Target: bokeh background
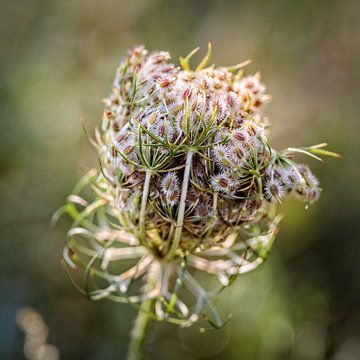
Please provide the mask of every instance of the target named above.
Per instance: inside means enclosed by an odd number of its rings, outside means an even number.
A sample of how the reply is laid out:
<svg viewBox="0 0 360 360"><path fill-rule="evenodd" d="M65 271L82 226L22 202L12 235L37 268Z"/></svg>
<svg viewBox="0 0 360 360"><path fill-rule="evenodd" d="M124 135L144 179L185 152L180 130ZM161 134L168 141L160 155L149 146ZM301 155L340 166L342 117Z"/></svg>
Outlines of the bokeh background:
<svg viewBox="0 0 360 360"><path fill-rule="evenodd" d="M356 0L275 0L269 1L127 0L0 0L0 359L24 359L24 344L28 360L32 357L31 336L51 344L42 359L101 359L108 360L124 358L135 311L130 307L109 302L90 302L77 293L64 274L59 261L69 222L63 219L54 230L49 227L51 215L60 206L82 173L97 164L97 157L82 130L79 119L82 114L90 130L99 122L102 112L101 98L107 95L119 59L130 46L143 43L150 49L168 49L175 60L199 45L205 53L208 39L213 43L215 64L230 65L251 58L250 73L260 70L273 100L265 109L272 122L272 144L277 147L309 145L327 141L332 149L344 155L341 160L327 159L325 165L308 160L321 180L323 191L322 199L306 211L303 204L290 200L280 209L286 213L278 239L268 262L256 271L241 278L218 298L218 304L225 314L232 312L232 320L224 329L216 333L200 334L193 329L178 331L173 325L157 324L151 338L146 359L199 359L207 355L209 359L264 360L290 359L299 360L360 360L360 242L359 235L360 197L359 141L360 135L360 2ZM25 318L26 306L38 311ZM38 326L29 329L31 320L37 321Z"/></svg>

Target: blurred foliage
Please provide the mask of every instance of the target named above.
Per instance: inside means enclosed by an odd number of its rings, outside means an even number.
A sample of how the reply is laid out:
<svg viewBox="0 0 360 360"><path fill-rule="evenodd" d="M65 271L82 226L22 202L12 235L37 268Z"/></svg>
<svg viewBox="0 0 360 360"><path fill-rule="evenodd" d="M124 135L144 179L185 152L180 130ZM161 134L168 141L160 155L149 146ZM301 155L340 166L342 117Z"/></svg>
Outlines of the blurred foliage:
<svg viewBox="0 0 360 360"><path fill-rule="evenodd" d="M260 70L274 101L266 109L273 123L272 143L278 147L326 142L343 155L342 161L329 159L326 165L312 164L323 186L322 200L307 210L293 200L284 205L285 216L277 243L269 261L255 272L241 278L218 298L218 302L224 314L233 313L231 321L221 332L201 334L194 329L179 329L167 324L155 324L156 331L150 340L148 359L196 359L208 354L210 359L238 359L353 360L360 358L360 244L355 226L360 213L359 168L358 164L359 142L360 51L357 42L360 31L360 2L356 0L298 0L210 1L120 0L88 1L0 0L0 345L0 359L23 359L24 336L16 325L16 313L27 305L40 312L49 330L49 342L58 348L62 359L121 359L126 351L129 330L135 313L131 307L107 302L91 303L76 292L62 271L59 261L68 223L63 220L55 230L49 228L50 216L62 203L81 173L92 166L97 166L96 156L81 128L79 117L84 116L90 129L98 123L102 110L101 98L107 95L118 60L132 44L144 43L149 49L168 49L175 59L199 45L205 49L208 39L213 42L215 63L231 64L251 58L250 70Z"/></svg>

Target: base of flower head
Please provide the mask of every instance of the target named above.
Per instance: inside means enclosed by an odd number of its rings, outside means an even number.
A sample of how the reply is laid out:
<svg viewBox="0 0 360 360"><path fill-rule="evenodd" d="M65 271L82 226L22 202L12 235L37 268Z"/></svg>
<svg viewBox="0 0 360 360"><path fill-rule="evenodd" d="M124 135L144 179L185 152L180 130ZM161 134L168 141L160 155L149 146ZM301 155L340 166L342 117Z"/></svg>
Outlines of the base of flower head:
<svg viewBox="0 0 360 360"><path fill-rule="evenodd" d="M77 286L80 291L93 300L107 299L118 302L129 303L137 306L147 299L155 299L154 312L150 315L156 320L167 321L184 326L189 326L200 318L205 311L210 312L206 315L220 328L222 322L212 302L214 295L227 286L239 275L255 269L266 259L278 229L279 218L266 218L255 228L235 230L224 235L203 239L202 244L190 253L183 251L178 252L175 258L170 261L164 261L156 247L156 240L152 239L152 248L140 245L135 229L137 224L132 222L130 213L121 212L114 205L114 191L102 176L92 171L80 184L69 198L65 211L75 220L68 234L68 240L64 250L64 264L69 275L73 278L72 269L83 269L83 287ZM197 280L198 271L219 279L219 289L206 290ZM154 237L150 230L148 237ZM93 193L88 196L90 187ZM93 201L87 200L93 196Z"/></svg>

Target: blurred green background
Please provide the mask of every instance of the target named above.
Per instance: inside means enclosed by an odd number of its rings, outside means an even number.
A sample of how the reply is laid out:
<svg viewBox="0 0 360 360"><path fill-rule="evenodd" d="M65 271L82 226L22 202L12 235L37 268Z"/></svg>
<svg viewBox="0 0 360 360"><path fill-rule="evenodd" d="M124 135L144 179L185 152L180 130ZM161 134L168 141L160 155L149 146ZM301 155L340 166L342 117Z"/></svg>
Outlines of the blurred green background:
<svg viewBox="0 0 360 360"><path fill-rule="evenodd" d="M23 359L24 334L16 324L16 314L25 306L30 306L40 313L49 330L49 342L59 350L44 354L43 359L87 359L123 359L126 352L130 327L136 312L130 307L107 302L90 302L77 293L64 274L59 261L69 221L61 220L55 230L49 227L51 215L61 205L82 173L97 164L97 157L82 130L79 119L83 115L90 130L99 122L102 112L101 98L107 96L118 60L134 44L144 43L148 48L169 50L175 60L199 45L205 53L208 39L213 43L215 64L231 65L249 58L254 60L247 70L253 72L260 70L273 100L265 109L272 122L272 143L275 148L328 142L331 148L344 156L341 160L327 159L325 165L310 161L315 173L320 177L323 191L321 200L306 211L303 204L290 200L282 208L286 215L274 249L267 263L254 272L242 277L219 297L218 304L225 314L233 313L231 323L219 332L202 335L192 329L179 331L173 326L157 323L151 336L147 359L197 359L207 355L212 359L275 360L279 359L310 360L360 360L360 244L358 224L360 213L359 169L360 107L360 2L356 0L243 1L161 0L61 0L0 0L0 359Z"/></svg>

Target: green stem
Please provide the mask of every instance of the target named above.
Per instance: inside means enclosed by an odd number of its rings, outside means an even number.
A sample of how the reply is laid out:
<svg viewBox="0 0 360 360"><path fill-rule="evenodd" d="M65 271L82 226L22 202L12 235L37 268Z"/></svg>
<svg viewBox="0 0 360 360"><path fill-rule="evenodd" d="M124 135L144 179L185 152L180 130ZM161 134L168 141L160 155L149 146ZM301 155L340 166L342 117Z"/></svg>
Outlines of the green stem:
<svg viewBox="0 0 360 360"><path fill-rule="evenodd" d="M147 171L146 173L143 191L142 197L140 214L139 223L139 237L140 241L143 246L146 246L145 241L145 228L146 210L148 198L148 196L150 188L150 184L151 176L152 176L151 171Z"/></svg>
<svg viewBox="0 0 360 360"><path fill-rule="evenodd" d="M176 228L174 234L173 240L169 251L166 258L168 260L172 258L178 248L181 236L185 211L186 199L188 191L188 187L190 176L190 172L192 160L193 153L191 150L187 153L182 186L181 195L178 210L178 214L176 224Z"/></svg>
<svg viewBox="0 0 360 360"><path fill-rule="evenodd" d="M146 344L146 339L150 325L151 318L149 314L152 310L154 301L152 299L148 300L145 300L141 305L136 319L133 327L131 331L131 339L127 355L126 360L139 360L143 358L144 348L145 342Z"/></svg>

